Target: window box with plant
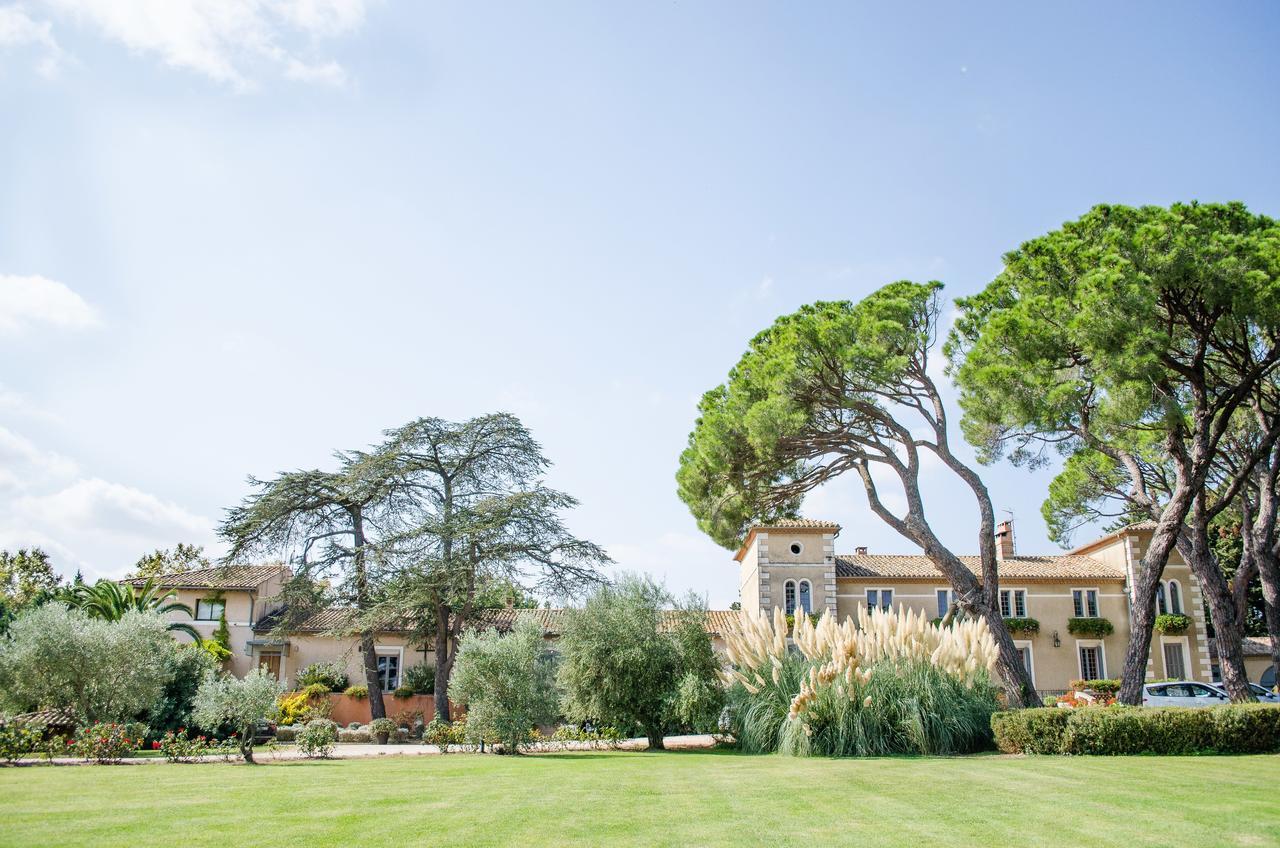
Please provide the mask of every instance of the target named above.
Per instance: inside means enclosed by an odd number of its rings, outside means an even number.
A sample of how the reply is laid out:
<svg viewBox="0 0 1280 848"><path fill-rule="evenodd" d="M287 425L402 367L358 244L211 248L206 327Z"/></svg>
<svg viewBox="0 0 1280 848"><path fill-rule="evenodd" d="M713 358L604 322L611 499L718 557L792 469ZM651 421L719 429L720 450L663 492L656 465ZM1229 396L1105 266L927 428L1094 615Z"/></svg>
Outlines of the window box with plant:
<svg viewBox="0 0 1280 848"><path fill-rule="evenodd" d="M1073 635L1083 637L1101 638L1114 633L1114 628L1109 619L1098 617L1074 617L1068 619L1067 630Z"/></svg>
<svg viewBox="0 0 1280 848"><path fill-rule="evenodd" d="M1028 617L1007 617L1003 619L1006 627L1011 633L1031 635L1039 633L1040 625L1037 619Z"/></svg>
<svg viewBox="0 0 1280 848"><path fill-rule="evenodd" d="M1191 623L1189 616L1179 613L1166 613L1157 616L1154 623L1154 629L1161 634L1171 636L1184 634L1189 630Z"/></svg>
<svg viewBox="0 0 1280 848"><path fill-rule="evenodd" d="M373 734L378 744L383 745L387 744L390 735L397 730L396 724L391 720L387 718L379 718L372 721L369 725L369 732Z"/></svg>

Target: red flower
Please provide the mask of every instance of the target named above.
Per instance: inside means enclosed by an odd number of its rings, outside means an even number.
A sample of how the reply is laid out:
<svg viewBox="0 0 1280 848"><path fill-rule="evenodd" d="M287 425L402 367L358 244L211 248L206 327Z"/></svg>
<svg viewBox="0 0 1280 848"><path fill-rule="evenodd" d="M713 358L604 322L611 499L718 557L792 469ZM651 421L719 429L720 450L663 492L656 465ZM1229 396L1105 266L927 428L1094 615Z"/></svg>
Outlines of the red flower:
<svg viewBox="0 0 1280 848"><path fill-rule="evenodd" d="M152 749L154 750L158 749L162 746L161 745L160 741L153 741L152 744Z"/></svg>
<svg viewBox="0 0 1280 848"><path fill-rule="evenodd" d="M70 738L65 739L65 744L68 746L74 744L74 740Z"/></svg>

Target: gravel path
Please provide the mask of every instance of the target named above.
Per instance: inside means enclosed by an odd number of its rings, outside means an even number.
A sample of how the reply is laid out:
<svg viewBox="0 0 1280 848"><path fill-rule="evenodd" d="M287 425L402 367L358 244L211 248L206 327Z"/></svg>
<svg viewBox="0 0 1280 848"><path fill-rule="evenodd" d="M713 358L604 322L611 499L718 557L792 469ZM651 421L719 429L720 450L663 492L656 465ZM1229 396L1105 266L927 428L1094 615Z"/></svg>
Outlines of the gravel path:
<svg viewBox="0 0 1280 848"><path fill-rule="evenodd" d="M411 756L438 755L442 752L437 746L411 743L380 745L372 743L338 743L329 759L350 759L395 756ZM714 747L714 737L707 735L667 736L664 741L668 750L683 750ZM254 749L255 760L261 763L289 760L304 759L294 745L286 745L273 752L261 745ZM643 750L648 747L644 738L622 740L617 747L621 750ZM122 764L139 765L167 762L163 757L140 757L123 759ZM558 745L554 750L600 750L589 743L575 743ZM84 760L72 758L55 758L51 761L56 765L88 765ZM45 764L49 760L42 759L25 759L20 762L28 765ZM224 758L218 756L203 757L201 762L218 762ZM240 762L238 758L231 762ZM530 752L534 755L540 752Z"/></svg>

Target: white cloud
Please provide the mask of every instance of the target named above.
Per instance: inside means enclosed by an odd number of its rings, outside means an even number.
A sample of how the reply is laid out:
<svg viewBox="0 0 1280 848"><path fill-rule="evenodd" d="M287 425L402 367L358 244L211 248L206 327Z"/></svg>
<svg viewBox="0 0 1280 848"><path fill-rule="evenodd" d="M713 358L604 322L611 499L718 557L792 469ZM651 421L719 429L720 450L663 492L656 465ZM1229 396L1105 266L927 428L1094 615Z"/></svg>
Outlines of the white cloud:
<svg viewBox="0 0 1280 848"><path fill-rule="evenodd" d="M292 80L342 85L346 74L336 61L310 58L317 41L354 31L362 26L369 0L39 0L58 23L68 21L118 43L139 54L154 56L170 67L193 71L241 89L251 88L257 72L264 67L273 67ZM9 6L0 10L26 19L24 27L44 33L52 41L51 20L34 21L19 6Z"/></svg>
<svg viewBox="0 0 1280 848"><path fill-rule="evenodd" d="M62 329L83 329L100 323L93 309L77 294L62 283L39 276L0 275L0 334L14 334L37 325L44 325Z"/></svg>
<svg viewBox="0 0 1280 848"><path fill-rule="evenodd" d="M14 512L43 526L80 527L110 526L113 531L141 535L170 534L206 534L212 524L209 520L192 514L181 507L135 488L95 478L79 480L64 488L48 495L22 497L14 503Z"/></svg>
<svg viewBox="0 0 1280 848"><path fill-rule="evenodd" d="M4 508L5 519L0 526L0 546L38 545L59 551L57 566L65 573L81 567L89 578L120 575L144 553L155 548L170 547L180 541L209 545L214 543L211 520L194 514L179 505L133 487L96 478L84 478L45 494L27 494L12 499Z"/></svg>
<svg viewBox="0 0 1280 848"><path fill-rule="evenodd" d="M285 72L287 78L302 82L312 82L323 83L335 86L343 86L346 81L346 72L337 62L331 61L320 64L308 64L290 56Z"/></svg>
<svg viewBox="0 0 1280 848"><path fill-rule="evenodd" d="M51 22L45 21L38 21L30 17L21 5L0 7L0 48L33 47L37 48L40 56L37 66L38 72L49 79L56 76L65 55L53 35Z"/></svg>
<svg viewBox="0 0 1280 848"><path fill-rule="evenodd" d="M20 393L0 384L0 415L12 415L32 420L38 420L43 423L62 423L60 416L31 402L27 397Z"/></svg>
<svg viewBox="0 0 1280 848"><path fill-rule="evenodd" d="M221 548L214 535L214 522L180 505L134 487L85 474L75 460L41 444L0 420L0 549L39 546L50 553L59 572L67 576L81 568L88 579L119 576L145 552L185 542L204 545L216 556ZM57 429L59 421L19 395L0 387L0 419L18 417Z"/></svg>
<svg viewBox="0 0 1280 848"><path fill-rule="evenodd" d="M74 461L55 452L42 449L20 434L0 425L0 491L20 489L25 490L31 486L64 481L77 473L77 467Z"/></svg>

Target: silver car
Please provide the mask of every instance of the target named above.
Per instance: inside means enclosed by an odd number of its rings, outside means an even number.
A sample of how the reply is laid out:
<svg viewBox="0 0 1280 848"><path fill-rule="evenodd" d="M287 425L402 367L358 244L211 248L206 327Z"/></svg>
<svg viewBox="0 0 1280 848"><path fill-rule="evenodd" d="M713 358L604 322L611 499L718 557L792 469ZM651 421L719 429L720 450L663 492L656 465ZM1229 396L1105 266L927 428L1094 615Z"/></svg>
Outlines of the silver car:
<svg viewBox="0 0 1280 848"><path fill-rule="evenodd" d="M1273 692L1255 683L1248 683L1249 687L1259 702L1266 703L1280 703L1280 696ZM1228 694L1224 686L1220 683L1216 683L1212 685L1224 695Z"/></svg>
<svg viewBox="0 0 1280 848"><path fill-rule="evenodd" d="M1228 703L1229 699L1226 693L1212 685L1191 681L1173 681L1175 682L1144 684L1143 690L1142 705L1149 707L1205 707Z"/></svg>

